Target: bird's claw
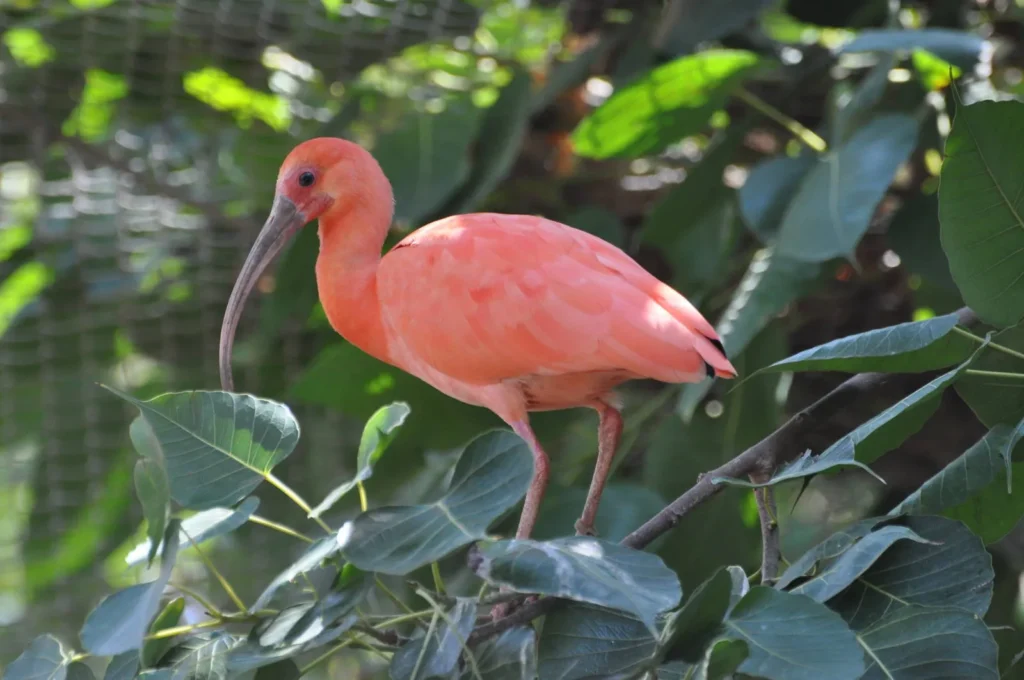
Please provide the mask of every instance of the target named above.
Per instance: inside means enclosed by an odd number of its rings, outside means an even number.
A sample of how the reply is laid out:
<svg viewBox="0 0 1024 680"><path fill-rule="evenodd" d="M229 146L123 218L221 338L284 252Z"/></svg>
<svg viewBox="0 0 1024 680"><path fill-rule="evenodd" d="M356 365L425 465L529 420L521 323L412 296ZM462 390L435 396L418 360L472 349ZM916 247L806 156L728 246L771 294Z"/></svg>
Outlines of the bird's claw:
<svg viewBox="0 0 1024 680"><path fill-rule="evenodd" d="M582 520L578 520L575 524L576 536L587 536L596 537L597 535L593 526L589 524L584 524Z"/></svg>

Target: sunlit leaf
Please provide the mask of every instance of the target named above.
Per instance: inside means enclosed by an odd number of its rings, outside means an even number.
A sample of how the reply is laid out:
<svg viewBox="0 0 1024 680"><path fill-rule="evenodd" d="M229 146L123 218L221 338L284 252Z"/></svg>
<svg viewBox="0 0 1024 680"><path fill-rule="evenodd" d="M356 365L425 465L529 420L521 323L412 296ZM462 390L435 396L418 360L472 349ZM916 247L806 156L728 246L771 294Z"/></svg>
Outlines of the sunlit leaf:
<svg viewBox="0 0 1024 680"><path fill-rule="evenodd" d="M195 514L180 522L179 543L185 547L202 544L206 541L233 531L245 524L259 506L259 499L255 497L248 497L236 508L212 508ZM147 553L152 550L148 541L134 547L125 558L126 565L131 566L140 563Z"/></svg>
<svg viewBox="0 0 1024 680"><path fill-rule="evenodd" d="M288 102L283 96L255 90L247 86L245 82L216 67L208 66L199 70L187 73L183 76L183 85L185 92L215 109L232 113L238 125L243 128L248 128L254 119L258 119L273 129L280 131L286 129L291 120L291 114Z"/></svg>
<svg viewBox="0 0 1024 680"><path fill-rule="evenodd" d="M56 51L37 30L30 28L10 28L3 33L2 40L5 45L17 63L33 68L38 67L52 60L56 56Z"/></svg>
<svg viewBox="0 0 1024 680"><path fill-rule="evenodd" d="M476 438L467 445L455 467L449 488L441 498L427 505L382 507L363 513L342 527L339 537L344 557L361 569L397 575L403 575L440 558L462 546L485 537L487 527L524 496L533 473L532 456L523 440L509 431L491 431Z"/></svg>
<svg viewBox="0 0 1024 680"><path fill-rule="evenodd" d="M0 338L4 335L7 330L23 309L54 281L54 273L52 269L41 262L33 261L22 265L0 282Z"/></svg>
<svg viewBox="0 0 1024 680"><path fill-rule="evenodd" d="M913 116L900 114L886 114L877 117L862 127L843 145L824 154L806 176L784 215L780 224L777 249L780 255L806 262L820 262L839 257L850 257L868 227L877 206L884 196L898 167L905 161L916 146L919 123Z"/></svg>
<svg viewBox="0 0 1024 680"><path fill-rule="evenodd" d="M643 77L615 93L595 111L581 122L572 135L575 151L582 156L601 159L616 156L637 156L659 152L668 145L703 129L712 113L721 107L731 91L759 62L759 57L750 51L710 49L691 56L681 58L656 68Z"/></svg>
<svg viewBox="0 0 1024 680"><path fill-rule="evenodd" d="M511 540L479 545L482 559L474 570L489 582L520 592L550 595L628 612L641 619L654 634L657 615L677 605L682 594L677 576L655 555L586 536L576 536L542 542L529 540Z"/></svg>
<svg viewBox="0 0 1024 680"><path fill-rule="evenodd" d="M170 578L179 547L178 538L178 521L172 520L166 529L164 538L165 546L161 554L160 575L153 581L132 586L106 597L88 615L80 633L80 638L85 649L93 654L103 656L115 655L141 648L151 622L157 614L162 594Z"/></svg>
<svg viewBox="0 0 1024 680"><path fill-rule="evenodd" d="M476 601L472 598L457 598L456 603L443 620L439 616L432 630L428 629L424 635L414 638L394 654L390 667L390 679L395 680L424 680L428 678L447 677L455 670L476 618Z"/></svg>
<svg viewBox="0 0 1024 680"><path fill-rule="evenodd" d="M209 391L167 393L146 401L141 401L126 393L107 387L113 393L139 408L142 418L148 422L162 450L170 483L172 498L182 506L196 510L232 505L242 500L270 475L272 469L292 452L299 438L299 426L288 406L248 395Z"/></svg>
<svg viewBox="0 0 1024 680"><path fill-rule="evenodd" d="M736 605L726 620L726 636L748 643L748 656L737 668L742 673L775 680L859 679L864 670L863 653L854 634L837 614L808 597L784 592L763 586L754 586Z"/></svg>
<svg viewBox="0 0 1024 680"><path fill-rule="evenodd" d="M357 456L357 472L355 477L332 490L322 502L309 513L309 517L319 517L359 484L369 479L372 475L374 466L385 450L411 411L407 403L396 402L380 408L371 416L364 427Z"/></svg>
<svg viewBox="0 0 1024 680"><path fill-rule="evenodd" d="M959 105L946 144L939 189L939 214L941 242L949 262L950 270L965 302L986 322L1000 327L1015 325L1024 315L1024 221L1021 214L1019 189L1024 179L1024 159L1005 140L1015 138L1024 127L1024 103L1013 101L994 102L984 101L969 106Z"/></svg>

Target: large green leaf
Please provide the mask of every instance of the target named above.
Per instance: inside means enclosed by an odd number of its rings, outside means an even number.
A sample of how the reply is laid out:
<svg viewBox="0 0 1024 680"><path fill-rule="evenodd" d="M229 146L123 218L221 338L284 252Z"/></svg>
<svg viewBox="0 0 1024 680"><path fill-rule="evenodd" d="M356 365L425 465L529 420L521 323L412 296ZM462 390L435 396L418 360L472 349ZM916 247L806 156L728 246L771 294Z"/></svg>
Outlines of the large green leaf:
<svg viewBox="0 0 1024 680"><path fill-rule="evenodd" d="M830 607L841 613L854 630L866 629L899 607L911 605L930 607L958 607L981 616L986 612L992 598L994 577L991 558L980 539L959 522L939 517L906 517L902 522L920 536L931 542L900 541L892 545L874 564L843 592L829 602Z"/></svg>
<svg viewBox="0 0 1024 680"><path fill-rule="evenodd" d="M293 563L287 567L272 580L252 606L252 611L257 611L267 606L278 589L298 576L314 569L324 560L336 553L340 550L341 533L320 539L307 548L305 552Z"/></svg>
<svg viewBox="0 0 1024 680"><path fill-rule="evenodd" d="M737 669L742 673L774 680L817 680L821 678L857 680L864 671L863 654L853 633L840 617L823 605L806 596L788 593L763 586L755 586L736 604L725 623L727 637L747 642L749 654Z"/></svg>
<svg viewBox="0 0 1024 680"><path fill-rule="evenodd" d="M751 52L739 50L712 49L667 63L654 69L638 80L613 94L605 103L581 122L572 135L575 151L582 156L601 159L616 156L637 156L656 153L684 137L702 131L714 111L721 108L732 89L759 63L759 57Z"/></svg>
<svg viewBox="0 0 1024 680"><path fill-rule="evenodd" d="M998 649L991 633L979 615L958 608L906 606L896 610L859 632L858 640L867 653L867 670L863 680L941 680L949 678L964 678L997 680L1000 676L997 666Z"/></svg>
<svg viewBox="0 0 1024 680"><path fill-rule="evenodd" d="M854 89L848 80L839 80L833 86L830 98L834 108L830 108L830 131L831 143L838 146L844 142L874 115L877 106L882 99L889 84L889 74L896 62L895 55L882 55Z"/></svg>
<svg viewBox="0 0 1024 680"><path fill-rule="evenodd" d="M807 262L819 262L838 257L850 257L868 227L877 206L884 196L898 167L905 161L916 146L919 123L913 116L900 114L885 114L877 117L861 128L843 145L824 154L806 176L783 218L779 228L778 251L780 255Z"/></svg>
<svg viewBox="0 0 1024 680"><path fill-rule="evenodd" d="M669 618L662 634L665 660L682 659L691 663L700 663L706 647L721 631L722 624L731 607L731 598L733 591L733 579L729 571L725 568L717 570L712 577L700 585L687 600L683 607Z"/></svg>
<svg viewBox="0 0 1024 680"><path fill-rule="evenodd" d="M530 627L517 627L508 630L496 637L487 639L474 647L473 652L480 677L489 680L534 680L537 676L536 632ZM459 680L476 680L476 676L467 663Z"/></svg>
<svg viewBox="0 0 1024 680"><path fill-rule="evenodd" d="M5 680L64 680L67 676L67 665L70 661L70 655L63 648L60 642L48 633L35 638L24 651L6 669L4 676Z"/></svg>
<svg viewBox="0 0 1024 680"><path fill-rule="evenodd" d="M858 578L879 559L881 555L899 540L908 540L923 543L927 541L905 526L890 525L871 532L829 563L823 566L810 577L788 591L803 594L819 602L825 602L838 594Z"/></svg>
<svg viewBox="0 0 1024 680"><path fill-rule="evenodd" d="M958 315L954 313L916 322L909 322L852 335L803 351L758 371L839 371L851 373L870 372L925 372L964 362L978 346L969 339L952 332L958 321Z"/></svg>
<svg viewBox="0 0 1024 680"><path fill-rule="evenodd" d="M158 577L150 582L132 586L106 597L89 613L79 634L84 648L90 653L101 656L115 655L141 648L151 622L158 612L161 596L171 576L178 550L178 521L172 520L165 531L164 542L165 546L161 553L161 565Z"/></svg>
<svg viewBox="0 0 1024 680"><path fill-rule="evenodd" d="M660 613L677 606L682 593L677 576L655 555L586 536L575 536L542 542L529 540L510 540L480 545L479 550L482 560L474 567L477 573L490 582L520 592L555 596L633 613L647 625L652 634L656 633L656 618Z"/></svg>
<svg viewBox="0 0 1024 680"><path fill-rule="evenodd" d="M790 203L807 173L816 165L815 155L805 152L797 156L778 155L758 162L751 170L745 182L738 192L738 204L741 216L746 224L758 237L763 243L768 244L773 241L783 217Z"/></svg>
<svg viewBox="0 0 1024 680"><path fill-rule="evenodd" d="M487 527L523 497L533 475L533 459L524 441L511 432L496 430L481 435L468 444L456 464L449 488L441 498L427 505L381 507L364 512L341 528L339 538L345 558L361 569L401 576L444 556L463 545L485 537Z"/></svg>
<svg viewBox="0 0 1024 680"><path fill-rule="evenodd" d="M163 454L169 479L172 498L182 506L193 509L205 509L218 506L231 506L243 499L271 474L271 469L291 453L299 438L299 426L287 405L250 396L216 391L203 391L168 393L143 402L115 388L106 387L110 391L139 408L142 418L149 424Z"/></svg>
<svg viewBox="0 0 1024 680"><path fill-rule="evenodd" d="M961 455L932 477L891 511L890 515L909 514L939 514L962 521L988 544L999 540L1015 527L1024 513L1024 494L1019 489L1013 494L1007 486L1009 481L1007 476L1008 466L1019 476L1024 475L1024 463L1010 464L1016 434L1020 431L1005 425L997 425Z"/></svg>
<svg viewBox="0 0 1024 680"><path fill-rule="evenodd" d="M186 547L202 544L206 541L233 531L242 526L255 512L260 503L257 497L248 497L236 508L213 508L196 513L181 522L179 533L179 544ZM128 566L133 566L142 562L146 555L162 549L162 542L155 547L148 540L135 546L125 557L125 561Z"/></svg>
<svg viewBox="0 0 1024 680"><path fill-rule="evenodd" d="M476 601L472 598L458 598L452 610L446 613L444 618L438 616L433 625L423 636L413 639L394 654L390 667L390 679L395 680L424 680L437 677L448 678L456 668L473 626L476 616Z"/></svg>
<svg viewBox="0 0 1024 680"><path fill-rule="evenodd" d="M940 175L939 212L941 242L949 262L950 270L964 300L985 321L997 326L1015 325L1024 315L1024 221L1022 217L1021 188L1024 184L1024 158L1005 140L1018 138L1024 129L1024 104L1015 101L993 102L986 101L958 107L945 148L945 158Z"/></svg>
<svg viewBox="0 0 1024 680"><path fill-rule="evenodd" d="M373 472L373 467L383 454L393 438L397 435L397 431L410 413L409 405L402 402L395 402L379 409L370 418L364 427L357 455L357 472L355 477L332 490L322 502L309 513L310 518L319 517L359 484L370 478Z"/></svg>
<svg viewBox="0 0 1024 680"><path fill-rule="evenodd" d="M142 458L136 462L134 473L135 487L142 506L147 525L147 549L144 557L150 564L156 556L159 542L162 538L169 517L170 489L166 472L160 463L150 458ZM147 428L143 421L135 421Z"/></svg>
<svg viewBox="0 0 1024 680"><path fill-rule="evenodd" d="M629 680L656 663L658 644L643 622L629 614L582 603L574 603L557 609L546 616L538 645L538 670L540 678L558 678L562 680L577 680L599 678L610 680Z"/></svg>
<svg viewBox="0 0 1024 680"><path fill-rule="evenodd" d="M861 31L851 40L838 48L837 53L912 51L916 49L922 49L932 53L960 67L971 68L977 63L985 43L984 39L973 33L940 28L912 29L870 29Z"/></svg>
<svg viewBox="0 0 1024 680"><path fill-rule="evenodd" d="M965 375L956 383L956 390L983 423L990 428L999 424L1016 425L1024 416L1024 381L1012 378L1003 378L986 375ZM980 371L1015 373L1024 371L1024 360L1000 351L990 350L981 355L972 367ZM1024 352L1024 324L1005 329L992 337L992 342L1018 352Z"/></svg>
<svg viewBox="0 0 1024 680"><path fill-rule="evenodd" d="M712 3L708 3L701 0L685 0L675 4L679 9L676 15L677 21L667 34L662 48L677 54L692 51L699 43L718 39L742 28L756 18L761 11L770 6L773 0L722 0ZM665 16L672 16L669 12Z"/></svg>
<svg viewBox="0 0 1024 680"><path fill-rule="evenodd" d="M104 680L132 680L137 676L140 666L140 652L133 650L114 656L110 661L105 672Z"/></svg>

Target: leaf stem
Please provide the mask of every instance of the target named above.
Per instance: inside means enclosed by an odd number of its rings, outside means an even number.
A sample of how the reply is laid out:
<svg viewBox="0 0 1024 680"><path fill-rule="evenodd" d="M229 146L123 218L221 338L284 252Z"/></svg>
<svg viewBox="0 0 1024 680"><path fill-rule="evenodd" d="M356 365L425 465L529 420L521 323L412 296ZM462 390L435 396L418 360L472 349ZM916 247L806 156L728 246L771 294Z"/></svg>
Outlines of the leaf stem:
<svg viewBox="0 0 1024 680"><path fill-rule="evenodd" d="M353 636L343 641L312 661L308 664L300 668L300 675L306 675L310 670L328 659L336 653L356 642L357 638Z"/></svg>
<svg viewBox="0 0 1024 680"><path fill-rule="evenodd" d="M372 626L377 629L387 628L411 621L418 621L426 616L435 614L434 610L423 610L421 611L412 611L407 614L394 617L377 623Z"/></svg>
<svg viewBox="0 0 1024 680"><path fill-rule="evenodd" d="M266 472L265 478L269 483L277 488L298 506L308 516L312 514L312 508L299 494L270 472ZM313 518L327 534L333 533L333 529L322 520L318 515Z"/></svg>
<svg viewBox="0 0 1024 680"><path fill-rule="evenodd" d="M735 90L735 95L742 101L760 113L781 125L797 139L816 152L823 153L829 149L826 141L818 135L794 119L788 116L755 95L745 88L740 87Z"/></svg>
<svg viewBox="0 0 1024 680"><path fill-rule="evenodd" d="M965 370L965 374L981 377L1004 378L1024 380L1024 374L1020 373L993 371L970 369Z"/></svg>
<svg viewBox="0 0 1024 680"><path fill-rule="evenodd" d="M262 517L257 515L252 515L248 518L251 522L274 530L286 535L293 537L308 543L314 542L313 539L298 531L287 526Z"/></svg>
<svg viewBox="0 0 1024 680"><path fill-rule="evenodd" d="M359 498L361 511L365 513L368 509L368 500L364 485L361 480L356 482Z"/></svg>
<svg viewBox="0 0 1024 680"><path fill-rule="evenodd" d="M145 639L150 640L161 639L173 637L191 632L195 630L218 627L226 622L220 617L199 623L166 628L146 636Z"/></svg>
<svg viewBox="0 0 1024 680"><path fill-rule="evenodd" d="M219 617L223 616L223 612L218 609L214 604L203 595L192 589L181 584L172 582L169 585L197 601L211 616Z"/></svg>
<svg viewBox="0 0 1024 680"><path fill-rule="evenodd" d="M995 350L1014 357L1024 360L1024 353L1019 352L1010 348L993 342L989 342L988 346ZM968 331L957 326L953 326L953 330L959 334L980 344L984 343L984 339Z"/></svg>
<svg viewBox="0 0 1024 680"><path fill-rule="evenodd" d="M439 565L436 561L431 563L431 570L436 591L441 595L445 595L447 591L440 572Z"/></svg>
<svg viewBox="0 0 1024 680"><path fill-rule="evenodd" d="M246 611L247 607L235 591L229 582L199 547L185 529L182 526L180 529L186 536L191 544L195 549L201 560L218 581L225 592L235 605L242 611Z"/></svg>
<svg viewBox="0 0 1024 680"><path fill-rule="evenodd" d="M392 591L391 591L379 576L375 576L376 586L393 602L401 609L408 613L412 613L414 611L405 603Z"/></svg>

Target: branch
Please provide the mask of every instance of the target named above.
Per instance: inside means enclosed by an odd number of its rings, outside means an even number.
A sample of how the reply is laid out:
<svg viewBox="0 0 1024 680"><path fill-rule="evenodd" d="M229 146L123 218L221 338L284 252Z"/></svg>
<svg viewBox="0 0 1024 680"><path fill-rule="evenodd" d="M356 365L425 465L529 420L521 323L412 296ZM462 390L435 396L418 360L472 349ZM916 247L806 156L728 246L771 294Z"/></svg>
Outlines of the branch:
<svg viewBox="0 0 1024 680"><path fill-rule="evenodd" d="M864 373L853 376L814 403L793 416L773 433L726 463L711 471L700 475L696 484L644 524L623 539L620 544L640 550L677 525L683 516L721 491L725 486L713 484L711 479L721 477L770 477L778 467L796 458L804 449L799 442L805 435L849 405L883 388L899 378L900 374L878 373ZM556 598L548 597L522 607L504 618L478 627L470 637L470 643L482 640L547 613L562 601ZM964 307L957 311L960 325L970 326L978 322L978 318L971 309ZM776 538L765 537L766 546L778 543ZM770 568L777 571L778 561Z"/></svg>

